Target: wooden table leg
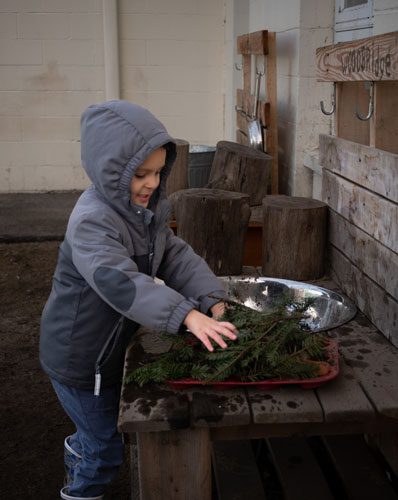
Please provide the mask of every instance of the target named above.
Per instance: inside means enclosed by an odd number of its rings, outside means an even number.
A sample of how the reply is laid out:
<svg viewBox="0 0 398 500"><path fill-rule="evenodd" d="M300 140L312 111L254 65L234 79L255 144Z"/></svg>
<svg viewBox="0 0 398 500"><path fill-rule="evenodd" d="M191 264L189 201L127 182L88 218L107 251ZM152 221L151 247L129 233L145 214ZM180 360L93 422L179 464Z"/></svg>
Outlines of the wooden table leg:
<svg viewBox="0 0 398 500"><path fill-rule="evenodd" d="M139 476L141 500L211 500L211 445L208 429L185 429L173 431L157 432L142 432L137 434L138 457L139 463Z"/></svg>

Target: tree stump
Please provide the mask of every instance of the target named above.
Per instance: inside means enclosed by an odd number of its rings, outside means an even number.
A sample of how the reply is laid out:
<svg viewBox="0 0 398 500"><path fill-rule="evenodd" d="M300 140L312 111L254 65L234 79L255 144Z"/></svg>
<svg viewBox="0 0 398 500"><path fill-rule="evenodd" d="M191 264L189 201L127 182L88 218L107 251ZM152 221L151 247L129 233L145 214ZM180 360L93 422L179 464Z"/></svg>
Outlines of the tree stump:
<svg viewBox="0 0 398 500"><path fill-rule="evenodd" d="M174 193L174 203L177 227L177 235L190 244L196 253L206 260L209 266L216 275L233 275L240 274L242 270L243 259L244 239L250 216L249 196L245 194L215 189L195 188Z"/></svg>
<svg viewBox="0 0 398 500"><path fill-rule="evenodd" d="M265 197L263 201L263 242L262 271L265 276L297 280L309 280L321 278L324 274L325 264L326 231L327 217L327 204L311 198L293 197L282 195L271 195Z"/></svg>
<svg viewBox="0 0 398 500"><path fill-rule="evenodd" d="M270 192L271 186L271 178L272 158L266 153L244 145L232 142L224 141L219 141L217 145L216 151L210 172L209 181L205 188L220 189L248 194L250 197L250 205L261 205L263 198Z"/></svg>
<svg viewBox="0 0 398 500"><path fill-rule="evenodd" d="M181 139L175 139L176 143L177 156L175 162L167 179L166 188L167 196L176 191L188 188L188 168L189 142Z"/></svg>

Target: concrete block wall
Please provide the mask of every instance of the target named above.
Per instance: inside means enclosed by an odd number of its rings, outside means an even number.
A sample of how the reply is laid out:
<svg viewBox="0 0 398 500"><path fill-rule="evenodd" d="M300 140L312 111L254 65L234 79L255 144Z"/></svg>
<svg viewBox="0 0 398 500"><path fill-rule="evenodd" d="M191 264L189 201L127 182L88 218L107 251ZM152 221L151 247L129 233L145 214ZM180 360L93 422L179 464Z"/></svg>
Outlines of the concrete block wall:
<svg viewBox="0 0 398 500"><path fill-rule="evenodd" d="M224 0L119 0L120 76L122 97L147 107L163 122L174 137L186 140L192 144L202 144L213 145L224 138L224 112L225 80L224 57L225 13Z"/></svg>
<svg viewBox="0 0 398 500"><path fill-rule="evenodd" d="M80 166L79 120L82 111L87 105L103 100L103 54L101 1L97 0L61 1L39 0L1 0L0 8L0 192L9 192L81 189L89 184Z"/></svg>
<svg viewBox="0 0 398 500"><path fill-rule="evenodd" d="M87 105L105 100L103 0L0 0L0 192L24 192L81 189L90 184L80 165L80 115ZM120 97L144 105L163 121L173 136L187 140L193 144L214 144L224 138L225 76L224 60L225 12L224 0L118 0L120 83Z"/></svg>

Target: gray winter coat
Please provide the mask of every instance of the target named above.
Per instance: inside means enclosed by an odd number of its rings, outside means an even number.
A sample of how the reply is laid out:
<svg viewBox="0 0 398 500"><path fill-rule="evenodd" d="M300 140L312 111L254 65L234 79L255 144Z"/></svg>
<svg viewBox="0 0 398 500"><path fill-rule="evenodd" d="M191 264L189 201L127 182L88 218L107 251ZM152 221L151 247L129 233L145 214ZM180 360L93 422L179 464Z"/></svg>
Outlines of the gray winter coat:
<svg viewBox="0 0 398 500"><path fill-rule="evenodd" d="M64 241L61 245L51 293L42 314L40 345L40 361L47 374L62 383L84 389L94 388L95 374L102 379L102 386L107 386L121 381L125 350L134 331L141 325L177 334L188 312L195 307L205 313L217 300L210 296L224 297L225 293L219 281L201 258L194 253L190 246L175 236L167 225L169 206L165 196L165 182L175 157L175 144L161 123L149 111L125 101L112 101L89 107L81 117L81 146L82 164L93 184L81 196L71 214ZM160 185L152 196L147 209L130 202L130 182L135 171L152 152L162 146L166 148L166 166L162 169ZM154 281L155 275L164 280L165 286Z"/></svg>

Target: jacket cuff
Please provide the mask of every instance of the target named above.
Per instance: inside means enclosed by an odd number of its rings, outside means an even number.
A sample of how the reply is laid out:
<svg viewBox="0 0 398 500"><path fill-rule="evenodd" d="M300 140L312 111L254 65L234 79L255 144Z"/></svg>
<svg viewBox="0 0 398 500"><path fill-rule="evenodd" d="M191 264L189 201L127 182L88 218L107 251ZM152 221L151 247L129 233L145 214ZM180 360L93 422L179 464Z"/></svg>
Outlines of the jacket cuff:
<svg viewBox="0 0 398 500"><path fill-rule="evenodd" d="M166 331L169 333L178 333L179 329L188 313L192 310L199 307L199 303L193 300L186 299L179 303L173 310L170 316L166 326Z"/></svg>
<svg viewBox="0 0 398 500"><path fill-rule="evenodd" d="M222 301L222 300L227 298L227 294L224 290L220 290L216 292L213 294L219 298L211 297L205 297L201 299L200 304L200 311L206 314L208 312L209 312L210 308L217 303Z"/></svg>

